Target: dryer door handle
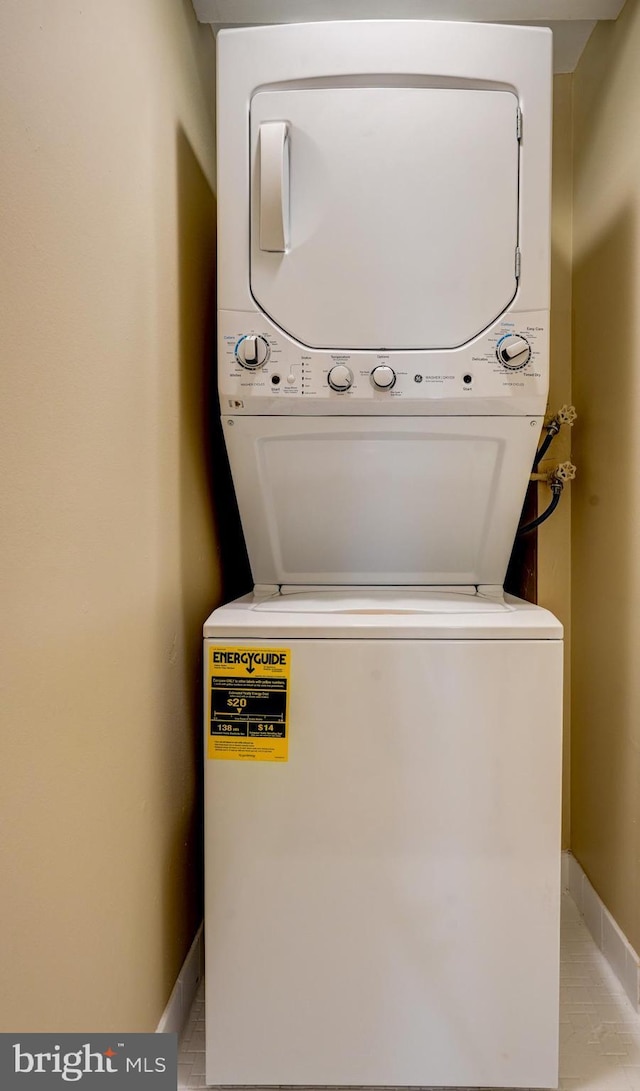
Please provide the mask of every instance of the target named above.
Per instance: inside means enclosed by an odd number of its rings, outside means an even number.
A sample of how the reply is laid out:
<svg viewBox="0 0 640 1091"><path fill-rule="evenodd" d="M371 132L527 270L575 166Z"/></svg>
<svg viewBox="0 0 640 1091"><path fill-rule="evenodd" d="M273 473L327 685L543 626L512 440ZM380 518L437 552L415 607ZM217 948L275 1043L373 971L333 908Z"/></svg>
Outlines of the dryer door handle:
<svg viewBox="0 0 640 1091"><path fill-rule="evenodd" d="M260 182L260 249L269 252L286 252L289 244L289 137L287 122L265 122L260 125L259 136Z"/></svg>

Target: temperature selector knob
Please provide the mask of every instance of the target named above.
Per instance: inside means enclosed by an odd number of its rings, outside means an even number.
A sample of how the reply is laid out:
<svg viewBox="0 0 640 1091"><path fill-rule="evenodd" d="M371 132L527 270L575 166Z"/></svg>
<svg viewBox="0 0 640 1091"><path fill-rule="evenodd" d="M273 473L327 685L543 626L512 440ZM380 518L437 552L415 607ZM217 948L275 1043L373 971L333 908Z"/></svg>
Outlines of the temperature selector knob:
<svg viewBox="0 0 640 1091"><path fill-rule="evenodd" d="M379 365L372 370L370 377L373 384L377 389L384 390L389 390L395 385L396 379L396 375L392 368L387 365Z"/></svg>
<svg viewBox="0 0 640 1091"><path fill-rule="evenodd" d="M347 391L353 385L353 373L346 365L336 365L328 372L328 384L334 391L341 392Z"/></svg>
<svg viewBox="0 0 640 1091"><path fill-rule="evenodd" d="M240 340L236 347L235 354L239 364L244 368L251 370L255 370L262 367L268 359L270 354L269 344L264 337L252 335L247 335Z"/></svg>
<svg viewBox="0 0 640 1091"><path fill-rule="evenodd" d="M519 335L513 334L508 334L499 341L497 348L497 357L500 363L505 367L511 370L518 370L524 367L529 361L531 354L531 348L527 340Z"/></svg>

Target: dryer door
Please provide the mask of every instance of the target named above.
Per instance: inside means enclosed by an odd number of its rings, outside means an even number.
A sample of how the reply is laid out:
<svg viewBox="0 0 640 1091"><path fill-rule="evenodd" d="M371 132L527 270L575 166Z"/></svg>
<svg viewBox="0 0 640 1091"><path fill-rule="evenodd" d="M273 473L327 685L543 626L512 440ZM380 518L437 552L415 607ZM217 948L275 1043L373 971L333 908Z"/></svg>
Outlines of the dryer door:
<svg viewBox="0 0 640 1091"><path fill-rule="evenodd" d="M444 349L463 345L487 327L510 305L517 288L515 260L518 235L518 182L517 97L509 91L414 87L347 87L258 92L251 103L251 291L259 307L282 329L308 347L331 349Z"/></svg>
<svg viewBox="0 0 640 1091"><path fill-rule="evenodd" d="M258 584L365 585L470 585L503 583L542 420L522 417L434 418L332 418L238 417L222 422L254 580Z"/></svg>

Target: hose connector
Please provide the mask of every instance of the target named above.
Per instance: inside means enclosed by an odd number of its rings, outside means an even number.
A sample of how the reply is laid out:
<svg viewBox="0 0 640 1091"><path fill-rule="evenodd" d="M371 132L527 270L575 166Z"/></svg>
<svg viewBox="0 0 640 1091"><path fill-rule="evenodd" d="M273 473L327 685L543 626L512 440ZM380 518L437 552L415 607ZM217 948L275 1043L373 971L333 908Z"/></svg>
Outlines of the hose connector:
<svg viewBox="0 0 640 1091"><path fill-rule="evenodd" d="M577 418L577 412L574 406L565 404L556 412L545 417L545 428L548 434L552 436L557 435L563 425L572 427Z"/></svg>
<svg viewBox="0 0 640 1091"><path fill-rule="evenodd" d="M571 428L577 419L577 413L576 408L572 405L563 405L556 415L557 419L561 425L566 425Z"/></svg>
<svg viewBox="0 0 640 1091"><path fill-rule="evenodd" d="M562 487L568 482L575 479L577 470L575 465L571 461L566 461L556 466L549 476L549 485L553 490L554 484L560 483Z"/></svg>
<svg viewBox="0 0 640 1091"><path fill-rule="evenodd" d="M552 442L555 437L560 432L562 425L567 425L571 428L577 417L575 406L570 405L563 405L556 413L546 418L545 428L546 435L539 448L536 453L533 464L534 473L544 457Z"/></svg>
<svg viewBox="0 0 640 1091"><path fill-rule="evenodd" d="M530 475L530 480L546 483L553 491L554 485L560 485L560 491L567 482L573 480L576 476L576 466L569 461L566 461L556 466L551 472L545 473L541 473L535 472Z"/></svg>
<svg viewBox="0 0 640 1091"><path fill-rule="evenodd" d="M557 465L551 473L547 474L532 473L531 480L545 481L552 493L551 501L545 511L535 519L519 528L517 534L522 535L527 534L542 524L551 516L558 506L563 489L567 483L576 477L576 467L570 460Z"/></svg>

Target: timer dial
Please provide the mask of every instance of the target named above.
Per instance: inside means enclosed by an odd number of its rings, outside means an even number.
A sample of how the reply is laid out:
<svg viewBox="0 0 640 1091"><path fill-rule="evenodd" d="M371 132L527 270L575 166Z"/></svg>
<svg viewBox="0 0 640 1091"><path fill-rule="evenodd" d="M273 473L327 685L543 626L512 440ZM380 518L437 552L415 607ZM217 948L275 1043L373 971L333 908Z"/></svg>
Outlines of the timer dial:
<svg viewBox="0 0 640 1091"><path fill-rule="evenodd" d="M518 370L523 368L528 362L531 356L531 347L527 340L522 336L515 334L508 334L502 338L498 344L496 352L498 359L502 366L510 370Z"/></svg>
<svg viewBox="0 0 640 1091"><path fill-rule="evenodd" d="M244 368L250 370L255 370L262 367L268 360L270 353L269 345L264 337L252 335L247 335L240 340L236 347L235 354L239 364Z"/></svg>

